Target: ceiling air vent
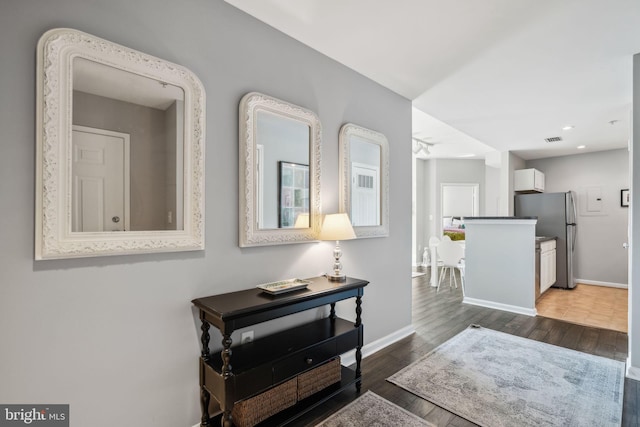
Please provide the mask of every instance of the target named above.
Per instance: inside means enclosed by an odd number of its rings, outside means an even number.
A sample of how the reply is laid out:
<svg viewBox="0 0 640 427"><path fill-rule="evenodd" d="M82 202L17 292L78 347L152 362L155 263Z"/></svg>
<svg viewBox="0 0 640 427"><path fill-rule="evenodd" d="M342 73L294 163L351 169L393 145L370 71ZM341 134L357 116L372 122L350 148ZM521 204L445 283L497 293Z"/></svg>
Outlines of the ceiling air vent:
<svg viewBox="0 0 640 427"><path fill-rule="evenodd" d="M558 137L560 136L556 137L553 137L545 138L545 141L548 143L558 142L562 141L562 137Z"/></svg>

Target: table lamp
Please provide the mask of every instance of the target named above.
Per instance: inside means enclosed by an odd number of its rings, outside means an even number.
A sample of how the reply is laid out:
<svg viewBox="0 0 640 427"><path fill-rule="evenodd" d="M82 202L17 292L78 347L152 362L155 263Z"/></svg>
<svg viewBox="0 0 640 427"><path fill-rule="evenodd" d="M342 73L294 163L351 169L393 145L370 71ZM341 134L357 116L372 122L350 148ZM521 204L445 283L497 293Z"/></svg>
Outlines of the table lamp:
<svg viewBox="0 0 640 427"><path fill-rule="evenodd" d="M346 213L340 213L336 214L327 214L324 219L318 239L327 241L336 240L336 245L333 253L334 257L333 274L328 274L327 277L330 281L345 281L347 276L342 273L342 265L340 262L340 258L342 254L340 246L340 240L354 239L356 236L348 216Z"/></svg>
<svg viewBox="0 0 640 427"><path fill-rule="evenodd" d="M295 222L294 224L294 228L309 228L309 213L300 213L297 217Z"/></svg>

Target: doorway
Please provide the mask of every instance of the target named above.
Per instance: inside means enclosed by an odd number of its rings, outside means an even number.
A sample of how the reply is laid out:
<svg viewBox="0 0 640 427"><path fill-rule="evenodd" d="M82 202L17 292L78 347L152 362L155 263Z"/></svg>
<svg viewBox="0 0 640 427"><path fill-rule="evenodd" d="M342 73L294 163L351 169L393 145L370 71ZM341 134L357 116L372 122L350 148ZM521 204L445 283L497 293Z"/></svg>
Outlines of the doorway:
<svg viewBox="0 0 640 427"><path fill-rule="evenodd" d="M130 176L129 172L130 154L130 138L128 134L83 126L73 126L72 145L72 232L83 232L124 231L130 230Z"/></svg>
<svg viewBox="0 0 640 427"><path fill-rule="evenodd" d="M441 183L441 219L440 223L444 232L446 228L462 228L462 218L470 216L478 216L479 212L479 184L475 183Z"/></svg>

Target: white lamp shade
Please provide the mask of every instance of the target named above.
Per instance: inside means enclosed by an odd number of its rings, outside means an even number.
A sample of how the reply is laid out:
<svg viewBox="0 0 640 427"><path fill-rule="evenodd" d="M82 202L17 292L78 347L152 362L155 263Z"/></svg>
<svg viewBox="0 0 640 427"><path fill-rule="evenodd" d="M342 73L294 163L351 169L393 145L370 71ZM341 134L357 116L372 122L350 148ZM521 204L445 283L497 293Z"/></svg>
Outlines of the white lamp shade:
<svg viewBox="0 0 640 427"><path fill-rule="evenodd" d="M336 214L328 214L325 216L321 231L319 235L319 240L336 240L334 241L355 239L356 235L354 231L348 216L346 213L340 213Z"/></svg>
<svg viewBox="0 0 640 427"><path fill-rule="evenodd" d="M294 226L294 228L309 228L309 213L300 213L297 217Z"/></svg>

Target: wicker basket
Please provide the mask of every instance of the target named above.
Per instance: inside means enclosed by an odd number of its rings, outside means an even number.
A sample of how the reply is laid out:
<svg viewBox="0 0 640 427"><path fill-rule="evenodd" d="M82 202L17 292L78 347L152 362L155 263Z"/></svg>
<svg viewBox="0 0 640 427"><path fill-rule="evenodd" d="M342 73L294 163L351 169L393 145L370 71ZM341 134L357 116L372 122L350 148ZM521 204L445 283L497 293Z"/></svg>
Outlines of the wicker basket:
<svg viewBox="0 0 640 427"><path fill-rule="evenodd" d="M233 407L232 414L234 425L240 427L252 427L276 413L296 404L297 379L293 378L260 394L245 400L235 403Z"/></svg>
<svg viewBox="0 0 640 427"><path fill-rule="evenodd" d="M340 358L338 357L324 364L301 374L297 378L297 397L299 401L341 380L341 367Z"/></svg>

